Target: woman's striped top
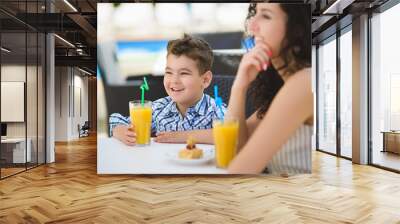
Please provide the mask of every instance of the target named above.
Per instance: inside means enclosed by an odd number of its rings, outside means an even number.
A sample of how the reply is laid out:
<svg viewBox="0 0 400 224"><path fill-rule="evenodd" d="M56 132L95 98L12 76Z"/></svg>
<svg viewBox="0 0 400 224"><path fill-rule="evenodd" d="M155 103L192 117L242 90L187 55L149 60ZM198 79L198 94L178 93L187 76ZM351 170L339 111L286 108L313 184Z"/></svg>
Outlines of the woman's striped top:
<svg viewBox="0 0 400 224"><path fill-rule="evenodd" d="M295 133L286 143L274 156L267 166L268 172L275 175L288 175L304 173L311 173L311 168L312 160L311 162L312 139L313 127L308 125L303 125L297 129Z"/></svg>

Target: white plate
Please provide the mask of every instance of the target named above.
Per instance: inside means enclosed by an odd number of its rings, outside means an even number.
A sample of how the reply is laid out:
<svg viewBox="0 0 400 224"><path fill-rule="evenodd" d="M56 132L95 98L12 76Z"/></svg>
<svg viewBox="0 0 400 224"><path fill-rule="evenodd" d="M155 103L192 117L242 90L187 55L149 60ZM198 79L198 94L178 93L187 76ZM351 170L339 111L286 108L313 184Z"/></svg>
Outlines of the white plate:
<svg viewBox="0 0 400 224"><path fill-rule="evenodd" d="M179 158L178 153L179 155L179 151L176 151L168 152L165 154L168 159L174 162L184 165L197 165L204 164L214 159L214 150L212 149L203 149L203 157L199 159L183 159Z"/></svg>

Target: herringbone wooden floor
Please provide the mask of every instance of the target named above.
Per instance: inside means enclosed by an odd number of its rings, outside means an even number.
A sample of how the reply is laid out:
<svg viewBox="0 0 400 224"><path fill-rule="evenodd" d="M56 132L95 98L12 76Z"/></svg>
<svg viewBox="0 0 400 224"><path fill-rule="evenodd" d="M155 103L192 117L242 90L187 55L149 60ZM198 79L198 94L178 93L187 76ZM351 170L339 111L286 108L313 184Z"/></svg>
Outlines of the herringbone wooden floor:
<svg viewBox="0 0 400 224"><path fill-rule="evenodd" d="M287 178L267 176L262 177L250 176L225 177L221 176L141 176L120 175L116 176L97 176L96 171L96 141L95 136L66 144L56 144L56 163L40 167L4 180L0 182L0 223L211 223L386 223L400 223L400 175L367 166L352 165L351 162L318 152L313 152L313 174L296 176Z"/></svg>

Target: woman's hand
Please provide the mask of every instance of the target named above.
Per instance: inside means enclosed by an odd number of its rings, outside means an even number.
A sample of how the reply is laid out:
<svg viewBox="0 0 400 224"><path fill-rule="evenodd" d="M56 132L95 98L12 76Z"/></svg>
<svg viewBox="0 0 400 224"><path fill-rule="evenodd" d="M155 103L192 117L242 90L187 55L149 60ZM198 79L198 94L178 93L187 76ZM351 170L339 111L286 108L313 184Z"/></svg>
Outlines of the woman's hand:
<svg viewBox="0 0 400 224"><path fill-rule="evenodd" d="M235 81L233 86L236 87L247 89L250 83L256 78L258 73L263 70L266 70L270 63L270 60L272 53L270 49L260 37L255 37L255 43L256 41L255 47L243 56L239 66Z"/></svg>
<svg viewBox="0 0 400 224"><path fill-rule="evenodd" d="M132 146L136 144L136 133L135 133L133 128L129 126L123 125L119 125L113 128L113 136L125 144L129 146Z"/></svg>
<svg viewBox="0 0 400 224"><path fill-rule="evenodd" d="M175 131L171 132L161 132L157 133L155 138L154 139L155 142L166 143L182 143L186 142L187 136L187 132L185 131Z"/></svg>

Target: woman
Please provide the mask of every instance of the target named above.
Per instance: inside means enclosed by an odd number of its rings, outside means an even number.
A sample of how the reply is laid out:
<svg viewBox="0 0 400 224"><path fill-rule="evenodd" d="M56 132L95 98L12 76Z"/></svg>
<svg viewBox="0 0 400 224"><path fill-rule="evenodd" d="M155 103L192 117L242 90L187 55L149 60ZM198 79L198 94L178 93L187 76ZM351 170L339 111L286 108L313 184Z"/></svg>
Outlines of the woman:
<svg viewBox="0 0 400 224"><path fill-rule="evenodd" d="M255 39L255 47L243 56L232 88L227 116L238 118L240 126L239 135L239 145L240 151L231 163L228 169L228 173L260 173L268 167L268 172L285 175L295 173L311 172L311 143L313 112L313 97L311 89L311 51L310 10L308 6L304 5L269 3L250 4L247 27L248 31ZM258 110L245 121L245 113L246 93L249 89L253 92ZM273 66L279 74L281 82L264 72L269 66ZM271 93L274 95L272 101L270 97Z"/></svg>

